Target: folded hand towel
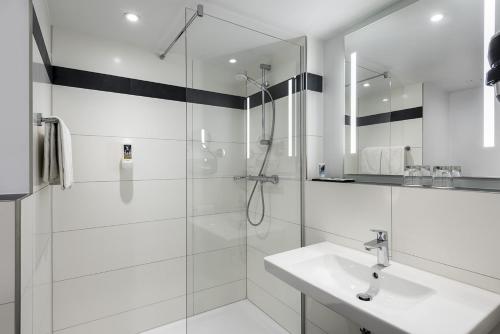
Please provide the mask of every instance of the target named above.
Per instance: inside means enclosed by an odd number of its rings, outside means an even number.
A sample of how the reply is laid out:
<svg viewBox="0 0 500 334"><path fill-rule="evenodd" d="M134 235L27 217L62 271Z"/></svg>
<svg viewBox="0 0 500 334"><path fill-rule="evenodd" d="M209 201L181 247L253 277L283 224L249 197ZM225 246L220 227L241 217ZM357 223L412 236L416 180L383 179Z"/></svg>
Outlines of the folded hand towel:
<svg viewBox="0 0 500 334"><path fill-rule="evenodd" d="M360 174L381 174L381 155L382 147L366 147L361 151L360 158Z"/></svg>
<svg viewBox="0 0 500 334"><path fill-rule="evenodd" d="M64 189L70 188L73 182L72 149L71 138L71 134L68 128L60 118L54 117L58 121L54 123L45 123L44 156L44 180L52 185L61 185L63 190Z"/></svg>

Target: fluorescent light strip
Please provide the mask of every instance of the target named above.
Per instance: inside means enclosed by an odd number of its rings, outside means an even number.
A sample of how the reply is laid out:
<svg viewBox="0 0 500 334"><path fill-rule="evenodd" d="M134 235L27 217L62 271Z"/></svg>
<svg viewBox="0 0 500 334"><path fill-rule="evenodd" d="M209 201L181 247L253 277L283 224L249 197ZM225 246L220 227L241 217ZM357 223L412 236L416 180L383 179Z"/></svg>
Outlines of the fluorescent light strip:
<svg viewBox="0 0 500 334"><path fill-rule="evenodd" d="M483 136L483 147L495 147L495 94L494 87L483 85L484 99ZM490 67L488 59L488 50L490 41L495 33L495 0L484 0L484 67L485 75L489 71Z"/></svg>
<svg viewBox="0 0 500 334"><path fill-rule="evenodd" d="M247 144L246 151L247 159L250 159L250 99L251 98L247 97L246 104L246 138Z"/></svg>
<svg viewBox="0 0 500 334"><path fill-rule="evenodd" d="M288 84L288 156L291 157L293 156L293 141L292 143L293 128L293 79L289 79Z"/></svg>
<svg viewBox="0 0 500 334"><path fill-rule="evenodd" d="M201 129L201 143L204 144L206 143L205 129Z"/></svg>
<svg viewBox="0 0 500 334"><path fill-rule="evenodd" d="M350 79L351 77L350 90L350 107L351 111L350 114L351 118L350 127L350 154L356 154L357 150L357 53L355 52L350 55L351 63L351 72Z"/></svg>

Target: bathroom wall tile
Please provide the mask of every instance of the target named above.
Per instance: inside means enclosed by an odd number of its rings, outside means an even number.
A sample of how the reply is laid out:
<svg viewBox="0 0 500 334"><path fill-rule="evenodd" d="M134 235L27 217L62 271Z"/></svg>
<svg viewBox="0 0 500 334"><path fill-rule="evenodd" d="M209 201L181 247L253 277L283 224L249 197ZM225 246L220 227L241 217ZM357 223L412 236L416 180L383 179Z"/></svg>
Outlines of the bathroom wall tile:
<svg viewBox="0 0 500 334"><path fill-rule="evenodd" d="M186 140L186 103L182 102L136 96L61 86L53 86L53 114L62 118L70 130L72 134L97 135L103 136L132 137Z"/></svg>
<svg viewBox="0 0 500 334"><path fill-rule="evenodd" d="M192 184L188 191L189 198L192 198L192 214L195 216L240 211L245 208L245 183L234 181L232 177L230 178L210 178L189 180Z"/></svg>
<svg viewBox="0 0 500 334"><path fill-rule="evenodd" d="M15 269L15 206L14 202L0 202L0 261L1 265L0 276L0 305L14 301Z"/></svg>
<svg viewBox="0 0 500 334"><path fill-rule="evenodd" d="M205 141L229 142L238 143L245 143L245 129L244 125L245 115L243 110L219 107L215 106L196 104L187 104L192 106L193 113L191 126L192 126L192 139L199 141L202 139L202 128L204 131Z"/></svg>
<svg viewBox="0 0 500 334"><path fill-rule="evenodd" d="M252 247L248 247L247 252L247 259L248 263L247 274L247 278L271 295L287 305L298 313L300 313L300 292L282 281L266 271L264 267L264 257L268 255L265 254Z"/></svg>
<svg viewBox="0 0 500 334"><path fill-rule="evenodd" d="M246 231L246 221L245 212L241 211L239 212L225 213L219 214L189 217L189 224L192 224L192 231L188 236L188 240L192 239L192 243L189 243L188 250L193 253L201 253L226 248L244 245L246 241L245 235Z"/></svg>
<svg viewBox="0 0 500 334"><path fill-rule="evenodd" d="M51 247L47 247L38 265L35 269L32 301L33 305L32 307L33 311L33 334L47 334L52 333L52 260L51 256L52 254Z"/></svg>
<svg viewBox="0 0 500 334"><path fill-rule="evenodd" d="M246 272L245 247L239 246L220 250L193 255L193 287L194 291L197 291L222 285L228 283L243 279L246 277Z"/></svg>
<svg viewBox="0 0 500 334"><path fill-rule="evenodd" d="M322 137L324 125L323 120L324 109L323 100L323 92L307 91L307 97L306 104L307 102L306 113L306 136L315 136Z"/></svg>
<svg viewBox="0 0 500 334"><path fill-rule="evenodd" d="M500 293L500 280L495 278L476 273L466 270L454 267L450 265L436 262L411 255L394 250L392 250L392 260L426 271L431 272L438 275L443 276L484 289L499 293Z"/></svg>
<svg viewBox="0 0 500 334"><path fill-rule="evenodd" d="M54 232L61 231L94 227L116 225L138 222L184 217L186 213L185 198L186 180L155 180L153 181L132 181L110 182L80 183L74 184L71 189L63 191L58 187L53 188L53 207L54 215L53 220Z"/></svg>
<svg viewBox="0 0 500 334"><path fill-rule="evenodd" d="M282 179L277 185L268 185L266 189L270 197L270 215L274 218L294 223L299 224L301 219L300 210L301 205L300 198L300 181L296 180L286 180Z"/></svg>
<svg viewBox="0 0 500 334"><path fill-rule="evenodd" d="M150 264L89 276L54 283L54 330L58 330L125 312L138 308L182 296L186 290L186 280L185 271L186 265L185 258L181 258Z"/></svg>
<svg viewBox="0 0 500 334"><path fill-rule="evenodd" d="M292 114L289 113L289 98L285 97L275 100L275 120L274 139L285 139L291 137L297 136L298 132L298 122L297 107L298 96L293 93L292 100ZM257 142L262 139L262 106L259 106L251 108L250 113L250 141ZM268 102L266 105L266 138L268 138L271 132L272 122L272 105ZM289 130L290 121L291 123L291 134Z"/></svg>
<svg viewBox="0 0 500 334"><path fill-rule="evenodd" d="M327 241L343 246L353 248L362 251L366 251L363 245L365 241L361 241L331 233L312 228L305 226L305 244L310 245ZM371 253L375 256L377 254Z"/></svg>
<svg viewBox="0 0 500 334"><path fill-rule="evenodd" d="M74 174L76 182L134 180L163 179L181 179L186 177L186 141L129 138L92 136L72 135ZM129 169L122 169L121 164L124 144L132 144L133 166Z"/></svg>
<svg viewBox="0 0 500 334"><path fill-rule="evenodd" d="M58 233L54 234L54 277L55 281L132 266L166 260L172 258L186 256L186 236L185 219L179 219L139 223Z"/></svg>
<svg viewBox="0 0 500 334"><path fill-rule="evenodd" d="M190 141L188 144L188 158L190 161L191 170L188 170L188 175L197 178L220 177L229 177L245 175L245 145L240 143L210 142L205 142L206 148L203 148L201 141Z"/></svg>
<svg viewBox="0 0 500 334"><path fill-rule="evenodd" d="M249 279L247 285L247 289L248 299L267 314L270 317L289 332L292 334L296 334L300 333L301 323L300 314L295 311L259 287Z"/></svg>
<svg viewBox="0 0 500 334"><path fill-rule="evenodd" d="M423 139L423 121L422 117L417 119L413 119L401 121L393 122L390 123L390 128L391 146L406 146L417 147L421 148Z"/></svg>
<svg viewBox="0 0 500 334"><path fill-rule="evenodd" d="M247 223L247 241L248 245L255 249L256 249L265 254L270 255L289 250L300 247L300 227L299 225L267 217L263 221L261 225L254 227Z"/></svg>
<svg viewBox="0 0 500 334"><path fill-rule="evenodd" d="M65 29L55 27L53 31L53 61L54 65L138 79L181 86L185 86L186 82L185 69L185 57L181 54L170 54L168 61L163 61L153 52L135 47L128 44L104 39ZM115 57L122 59L119 63L114 62Z"/></svg>
<svg viewBox="0 0 500 334"><path fill-rule="evenodd" d="M319 170L318 163L325 163L323 148L324 148L323 137L311 136L306 136L307 154L307 179L310 179L319 177ZM328 176L329 170L329 166L326 166L326 171Z"/></svg>
<svg viewBox="0 0 500 334"><path fill-rule="evenodd" d="M54 333L61 334L82 334L95 333L118 334L135 334L167 324L171 322L179 320L185 317L186 309L186 297L183 296L165 301L145 306L115 315L58 331Z"/></svg>
<svg viewBox="0 0 500 334"><path fill-rule="evenodd" d="M441 191L433 189L410 189L399 187L393 187L393 246L394 250L426 259L496 278L500 278L500 265L491 265L496 263L497 243L497 236L500 232L497 218L500 213L500 195L492 193L461 191Z"/></svg>
<svg viewBox="0 0 500 334"><path fill-rule="evenodd" d="M265 173L267 175L279 175L280 179L293 179L298 180L300 177L300 137L292 137L290 142L289 139L278 139L274 140L271 151L269 156ZM268 147L257 142L252 142L250 145L250 159L247 160L247 169L249 174L254 175L258 175ZM291 157L289 154L289 148L291 148Z"/></svg>
<svg viewBox="0 0 500 334"><path fill-rule="evenodd" d="M246 277L244 279L234 282L197 292L193 296L193 310L194 314L198 314L232 303L242 300L246 298Z"/></svg>
<svg viewBox="0 0 500 334"><path fill-rule="evenodd" d="M4 304L0 305L0 332L3 334L15 334L15 306L13 302L12 303Z"/></svg>
<svg viewBox="0 0 500 334"><path fill-rule="evenodd" d="M306 226L337 235L342 237L364 242L374 238L374 233L369 229L382 229L390 231L391 223L391 188L387 186L352 184L336 184L310 181L305 184L306 217L305 222Z"/></svg>
<svg viewBox="0 0 500 334"><path fill-rule="evenodd" d="M379 124L374 124L366 126L362 126L357 128L358 136L358 148L360 152L364 147L380 146L390 146L391 134L390 130L391 126L390 123L381 123ZM347 132L349 135L350 137L350 132Z"/></svg>

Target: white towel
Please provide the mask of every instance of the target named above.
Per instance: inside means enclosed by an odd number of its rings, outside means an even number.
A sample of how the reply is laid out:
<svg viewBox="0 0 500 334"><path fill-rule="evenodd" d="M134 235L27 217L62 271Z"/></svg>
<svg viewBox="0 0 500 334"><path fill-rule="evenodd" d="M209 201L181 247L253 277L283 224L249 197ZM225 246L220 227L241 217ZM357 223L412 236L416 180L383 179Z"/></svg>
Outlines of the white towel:
<svg viewBox="0 0 500 334"><path fill-rule="evenodd" d="M360 156L360 174L381 174L381 157L382 147L367 147L362 150Z"/></svg>
<svg viewBox="0 0 500 334"><path fill-rule="evenodd" d="M395 146L393 147L386 147L382 148L381 157L381 175L403 175L404 171L405 159L405 148L401 146Z"/></svg>
<svg viewBox="0 0 500 334"><path fill-rule="evenodd" d="M45 126L44 153L44 180L52 185L61 185L62 189L66 189L71 187L73 182L72 146L71 139L71 134L68 128L60 118L54 117L59 121L55 123L46 123Z"/></svg>

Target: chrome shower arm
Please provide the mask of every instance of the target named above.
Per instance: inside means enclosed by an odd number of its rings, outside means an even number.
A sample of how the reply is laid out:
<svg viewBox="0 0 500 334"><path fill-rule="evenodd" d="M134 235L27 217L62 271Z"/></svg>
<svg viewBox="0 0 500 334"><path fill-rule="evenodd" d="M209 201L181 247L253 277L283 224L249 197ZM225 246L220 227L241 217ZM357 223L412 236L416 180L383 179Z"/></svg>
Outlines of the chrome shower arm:
<svg viewBox="0 0 500 334"><path fill-rule="evenodd" d="M197 9L195 14L192 16L179 33L166 49L159 57L162 61L163 60L168 52L172 49L175 44L187 30L187 29L194 21L197 17L203 17L204 13L204 10L203 5L197 5Z"/></svg>

